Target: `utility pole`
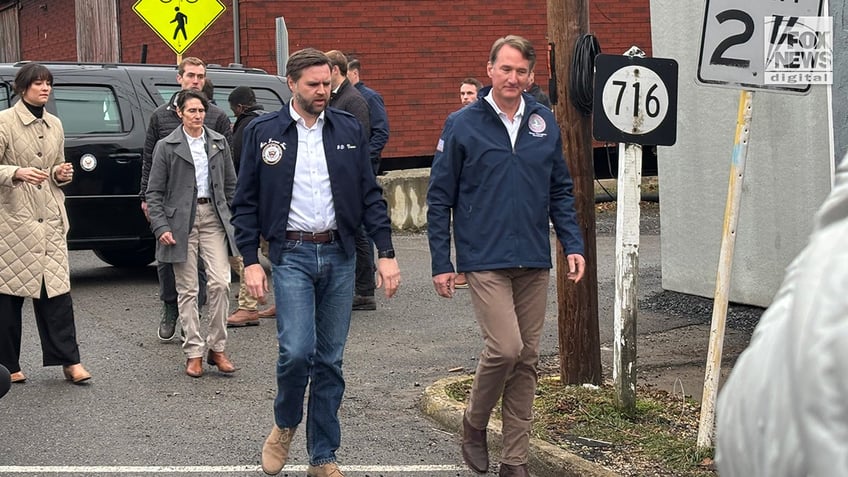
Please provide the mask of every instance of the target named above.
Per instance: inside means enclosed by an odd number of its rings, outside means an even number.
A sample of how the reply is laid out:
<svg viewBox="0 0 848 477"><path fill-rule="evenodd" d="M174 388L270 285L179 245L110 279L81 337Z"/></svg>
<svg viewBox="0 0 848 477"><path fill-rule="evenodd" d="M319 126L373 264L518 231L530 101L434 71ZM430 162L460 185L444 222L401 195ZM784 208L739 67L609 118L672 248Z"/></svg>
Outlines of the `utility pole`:
<svg viewBox="0 0 848 477"><path fill-rule="evenodd" d="M581 35L588 33L589 23L589 0L547 0L548 38L553 45L552 50L553 75L557 78L556 91L557 103L553 109L563 137L563 147L568 167L574 182L574 192L578 223L583 234L585 249L586 270L583 278L577 285L566 278L567 262L561 246L557 245L557 265L558 313L561 377L563 384L579 384L590 383L598 385L602 383L598 315L598 296L593 164L592 155L591 118L583 116L569 101L569 80L574 47Z"/></svg>

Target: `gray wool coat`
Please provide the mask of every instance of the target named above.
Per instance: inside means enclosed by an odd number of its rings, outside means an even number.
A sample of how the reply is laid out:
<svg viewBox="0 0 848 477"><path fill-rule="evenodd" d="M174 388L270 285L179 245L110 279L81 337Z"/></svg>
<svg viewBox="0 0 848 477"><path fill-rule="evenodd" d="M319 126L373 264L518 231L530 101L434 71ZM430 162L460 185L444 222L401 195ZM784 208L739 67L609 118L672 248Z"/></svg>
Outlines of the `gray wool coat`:
<svg viewBox="0 0 848 477"><path fill-rule="evenodd" d="M177 127L174 131L156 143L146 194L151 229L157 240L164 232L171 231L177 245L157 247L156 256L158 261L166 263L184 263L187 259L187 245L189 233L194 223L197 204L197 191L194 161L182 127ZM224 136L204 126L209 169L210 189L215 210L226 232L230 256L237 256L234 237L234 230L230 222L231 214L230 207L236 184L236 177L229 146Z"/></svg>

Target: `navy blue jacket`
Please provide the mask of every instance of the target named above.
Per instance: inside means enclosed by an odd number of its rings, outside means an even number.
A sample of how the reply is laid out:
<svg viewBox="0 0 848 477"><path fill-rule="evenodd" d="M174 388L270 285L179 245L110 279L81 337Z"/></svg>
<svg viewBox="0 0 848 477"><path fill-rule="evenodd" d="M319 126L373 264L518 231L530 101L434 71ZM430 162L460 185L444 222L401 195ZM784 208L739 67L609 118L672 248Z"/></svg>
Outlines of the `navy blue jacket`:
<svg viewBox="0 0 848 477"><path fill-rule="evenodd" d="M452 211L458 272L467 272L513 268L551 268L549 217L553 223L558 237L566 254L584 254L583 238L576 220L571 178L564 159L560 131L551 110L541 105L530 94L524 94L525 110L514 148L511 143L507 130L488 101L483 99L490 87L481 91L481 99L451 114L446 121L433 162L427 198L428 208L428 229L433 275L455 271L450 260L450 225Z"/></svg>
<svg viewBox="0 0 848 477"><path fill-rule="evenodd" d="M386 110L383 99L380 94L365 85L361 80L355 86L368 103L371 132L370 133L369 149L371 161L375 174L379 171L382 151L389 140L389 124Z"/></svg>
<svg viewBox="0 0 848 477"><path fill-rule="evenodd" d="M258 263L257 252L260 234L269 242L271 263L279 263L289 215L297 154L298 138L296 124L289 114L289 106L285 105L279 111L263 115L250 122L244 133L238 182L232 205L236 244L244 260L245 266ZM323 143L330 180L338 230L345 253L349 256L355 255L355 231L362 223L380 251L392 250L391 227L387 212L387 206L369 162L368 143L358 120L350 114L328 107L324 114ZM283 156L278 162L268 163L262 159L262 147L272 141L278 142L283 150Z"/></svg>

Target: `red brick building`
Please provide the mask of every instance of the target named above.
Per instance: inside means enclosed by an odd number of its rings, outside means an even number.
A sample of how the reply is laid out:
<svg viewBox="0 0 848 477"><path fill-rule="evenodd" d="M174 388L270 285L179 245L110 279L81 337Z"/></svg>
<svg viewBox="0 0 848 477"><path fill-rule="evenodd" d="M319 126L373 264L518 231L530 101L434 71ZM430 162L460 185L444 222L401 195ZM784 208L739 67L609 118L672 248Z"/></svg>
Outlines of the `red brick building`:
<svg viewBox="0 0 848 477"><path fill-rule="evenodd" d="M496 38L511 33L527 37L535 44L540 58L536 68L537 82L547 90L548 62L546 51L547 0L528 0L500 3L483 0L457 0L450 2L423 0L318 1L290 0L221 0L227 9L208 30L185 52L183 56L197 56L209 63L228 64L234 61L233 7L238 7L240 52L238 56L243 65L277 72L275 18L283 17L287 26L290 52L309 46L323 50L338 49L361 59L363 81L384 96L391 127L391 136L383 158L406 158L432 155L444 118L459 106L459 81L466 76L475 76L486 84L486 62L490 46ZM76 17L90 5L102 7L117 19L118 57L121 62L141 62L143 44L147 46L147 63L173 63L177 56L132 10L136 0L0 0L0 16L7 10L16 9L19 28L19 60L78 60ZM590 29L598 38L605 53L621 54L635 43L650 55L649 0L592 0L590 4ZM169 7L188 0L168 0ZM0 29L9 27L0 17ZM0 40L10 33L0 31Z"/></svg>

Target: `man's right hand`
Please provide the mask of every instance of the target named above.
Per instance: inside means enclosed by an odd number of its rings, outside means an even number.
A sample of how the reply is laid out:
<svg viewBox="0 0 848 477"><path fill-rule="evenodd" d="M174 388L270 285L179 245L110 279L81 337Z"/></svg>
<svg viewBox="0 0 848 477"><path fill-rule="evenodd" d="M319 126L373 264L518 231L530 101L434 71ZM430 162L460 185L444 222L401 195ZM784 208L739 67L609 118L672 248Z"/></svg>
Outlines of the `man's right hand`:
<svg viewBox="0 0 848 477"><path fill-rule="evenodd" d="M148 210L148 206L146 201L142 201L141 204L141 208L148 222L150 222L149 214Z"/></svg>
<svg viewBox="0 0 848 477"><path fill-rule="evenodd" d="M264 299L264 294L270 290L265 272L261 264L257 263L244 267L244 278L247 291L255 298L260 301Z"/></svg>

